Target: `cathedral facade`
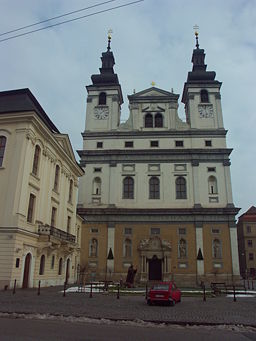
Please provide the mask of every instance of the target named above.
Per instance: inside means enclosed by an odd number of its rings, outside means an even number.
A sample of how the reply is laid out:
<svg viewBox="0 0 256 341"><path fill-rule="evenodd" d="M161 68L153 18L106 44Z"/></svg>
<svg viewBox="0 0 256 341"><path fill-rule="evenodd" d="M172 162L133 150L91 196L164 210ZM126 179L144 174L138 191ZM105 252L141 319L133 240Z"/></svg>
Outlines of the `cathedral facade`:
<svg viewBox="0 0 256 341"><path fill-rule="evenodd" d="M143 282L154 280L174 280L180 285L196 285L201 282L222 281L231 282L239 278L239 268L235 216L239 210L233 205L230 171L230 156L232 149L226 147L226 131L223 124L220 89L222 84L215 79L215 72L206 70L204 49L199 48L198 40L192 56L193 67L184 85L182 100L185 106L186 123L178 117L178 103L179 95L153 86L128 96L130 115L126 123L120 123L121 107L123 100L121 86L113 68L115 63L109 40L107 51L101 54L102 66L99 74L92 75L92 84L86 87L88 93L85 129L83 133L83 150L79 151L81 167L86 171L79 183L78 214L84 218L81 241L81 268L90 280L125 280L128 267L132 264L137 267L136 281Z"/></svg>

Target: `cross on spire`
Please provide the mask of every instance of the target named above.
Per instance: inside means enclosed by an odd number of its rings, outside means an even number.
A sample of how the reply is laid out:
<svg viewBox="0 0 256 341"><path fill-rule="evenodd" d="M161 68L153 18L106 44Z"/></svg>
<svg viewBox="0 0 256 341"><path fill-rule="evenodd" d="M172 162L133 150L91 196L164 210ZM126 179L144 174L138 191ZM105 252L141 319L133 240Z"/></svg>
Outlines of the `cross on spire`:
<svg viewBox="0 0 256 341"><path fill-rule="evenodd" d="M199 49L198 35L199 27L198 25L194 25L193 28L195 32L196 42L196 48Z"/></svg>
<svg viewBox="0 0 256 341"><path fill-rule="evenodd" d="M107 51L110 51L111 47L110 46L112 36L110 35L113 33L112 29L109 29L108 32L108 44Z"/></svg>

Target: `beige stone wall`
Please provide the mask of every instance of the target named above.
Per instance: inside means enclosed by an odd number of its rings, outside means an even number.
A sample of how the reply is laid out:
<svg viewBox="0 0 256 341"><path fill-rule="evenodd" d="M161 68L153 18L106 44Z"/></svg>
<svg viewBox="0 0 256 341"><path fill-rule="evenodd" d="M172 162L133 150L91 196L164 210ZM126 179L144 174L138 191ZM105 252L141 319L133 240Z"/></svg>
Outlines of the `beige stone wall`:
<svg viewBox="0 0 256 341"><path fill-rule="evenodd" d="M95 279L125 280L128 268L130 264L136 265L138 270L136 278L140 282L142 268L140 253L138 249L141 240L150 238L150 228L159 227L161 232L159 236L161 240L169 241L171 248L171 253L170 264L168 264L169 272L169 279L175 279L181 286L200 284L201 279L208 284L212 281L219 281L232 282L233 276L231 253L231 247L229 229L226 224L203 224L203 247L202 251L203 255L204 271L203 275L199 276L197 272L197 260L196 229L194 224L185 223L181 224L135 224L115 224L114 259L114 272L106 275L107 239L107 224L87 223L82 226L81 261L81 267L85 266L88 280L91 278L91 272L95 273ZM220 259L214 259L212 251L212 242L214 238L218 238L221 242L222 253ZM98 257L89 257L89 249L91 237L98 239ZM179 258L178 246L180 238L184 238L187 242L187 257L183 258ZM132 256L128 258L124 258L124 242L125 238L130 238L132 242ZM124 228L132 228L132 234L127 237L124 233ZM179 234L179 228L186 228L186 235ZM220 230L218 234L212 234L212 228ZM87 267L90 262L97 264L94 268ZM221 264L220 268L214 268L214 263ZM98 229L98 233L91 233L92 229ZM187 265L186 269L183 264Z"/></svg>
<svg viewBox="0 0 256 341"><path fill-rule="evenodd" d="M82 219L76 215L76 210L78 186L78 177L82 175L82 171L77 164L67 135L54 133L46 126L35 112L22 112L18 114L0 115L0 135L6 136L7 140L3 164L0 168L0 186L1 190L0 201L0 290L3 285L13 286L15 278L18 287L22 286L26 253L31 253L29 287L37 286L40 279L42 286L64 284L67 260L70 259L70 271L69 282L75 282L77 277L77 266L80 262L80 255L81 227ZM39 234L39 227L51 225L51 218L52 206L57 209L55 224L55 238L49 228L46 236ZM27 221L30 193L36 196L32 222ZM37 145L41 148L37 175L32 172L35 149ZM60 166L59 185L57 190L53 190L56 164ZM40 257L45 254L45 270L43 275L39 275ZM58 276L58 260L63 257L63 265L62 274ZM69 188L71 179L73 183L72 201L69 201ZM75 242L68 239L68 233L75 238ZM70 227L68 232L67 224L68 218L70 216ZM51 263L53 254L55 257L54 268ZM16 258L19 258L19 267L16 267Z"/></svg>

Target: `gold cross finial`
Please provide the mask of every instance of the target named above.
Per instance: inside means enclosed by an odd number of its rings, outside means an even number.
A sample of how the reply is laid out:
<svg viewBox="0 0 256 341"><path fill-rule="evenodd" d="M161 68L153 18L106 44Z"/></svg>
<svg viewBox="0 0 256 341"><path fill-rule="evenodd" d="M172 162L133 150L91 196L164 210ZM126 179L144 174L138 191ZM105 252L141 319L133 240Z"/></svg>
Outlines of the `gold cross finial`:
<svg viewBox="0 0 256 341"><path fill-rule="evenodd" d="M108 38L110 38L111 39L113 31L111 28L108 30Z"/></svg>
<svg viewBox="0 0 256 341"><path fill-rule="evenodd" d="M151 84L153 87L157 84L153 81L152 80Z"/></svg>
<svg viewBox="0 0 256 341"><path fill-rule="evenodd" d="M194 25L193 28L195 32L196 42L196 46L198 50L199 48L198 36L199 26L198 25Z"/></svg>

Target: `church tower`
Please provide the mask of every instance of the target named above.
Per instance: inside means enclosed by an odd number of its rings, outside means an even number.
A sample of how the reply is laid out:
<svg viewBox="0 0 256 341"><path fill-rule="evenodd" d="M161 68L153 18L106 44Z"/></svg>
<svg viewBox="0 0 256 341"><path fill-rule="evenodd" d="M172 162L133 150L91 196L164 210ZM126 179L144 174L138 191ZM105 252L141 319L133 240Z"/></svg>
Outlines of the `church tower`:
<svg viewBox="0 0 256 341"><path fill-rule="evenodd" d="M100 69L100 74L96 74L91 76L92 84L86 87L88 94L87 100L86 121L85 131L105 131L116 130L120 124L120 109L123 102L122 91L119 82L117 74L115 74L113 69L115 62L114 56L111 50L111 37L109 33L108 38L108 42L107 51L102 53L101 62L102 60L102 66Z"/></svg>
<svg viewBox="0 0 256 341"><path fill-rule="evenodd" d="M192 71L188 73L188 77L183 90L182 101L185 105L186 119L189 124L191 129L223 129L223 121L221 105L221 98L220 94L221 82L215 80L216 73L213 71L207 71L207 66L205 63L205 56L204 49L199 49L198 34L196 31L196 47L193 51L192 59L193 67Z"/></svg>

